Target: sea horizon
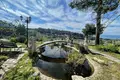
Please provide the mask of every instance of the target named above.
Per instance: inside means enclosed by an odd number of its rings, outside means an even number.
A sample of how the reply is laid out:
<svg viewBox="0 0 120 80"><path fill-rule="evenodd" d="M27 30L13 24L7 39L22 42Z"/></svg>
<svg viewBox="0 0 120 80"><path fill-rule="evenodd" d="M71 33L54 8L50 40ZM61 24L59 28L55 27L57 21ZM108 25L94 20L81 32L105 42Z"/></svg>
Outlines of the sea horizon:
<svg viewBox="0 0 120 80"><path fill-rule="evenodd" d="M120 39L120 35L101 35L100 37L104 39Z"/></svg>

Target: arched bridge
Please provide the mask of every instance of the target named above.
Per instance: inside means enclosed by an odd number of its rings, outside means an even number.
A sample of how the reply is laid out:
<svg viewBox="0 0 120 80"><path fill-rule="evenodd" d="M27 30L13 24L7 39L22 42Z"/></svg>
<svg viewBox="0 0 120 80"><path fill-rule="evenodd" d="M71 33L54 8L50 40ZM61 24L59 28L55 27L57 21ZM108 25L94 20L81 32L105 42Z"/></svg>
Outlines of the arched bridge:
<svg viewBox="0 0 120 80"><path fill-rule="evenodd" d="M49 41L42 44L37 48L39 48L44 46L50 44L58 42L69 42L65 40L55 40L53 41Z"/></svg>
<svg viewBox="0 0 120 80"><path fill-rule="evenodd" d="M54 43L60 43L64 42L68 43L64 46L72 49L73 49L77 51L80 51L78 50L74 47L69 46L71 45L66 45L70 43L72 45L73 44L74 46L74 44L78 46L78 47L83 46L83 45L76 42L64 40L53 40L55 41L51 41L45 42L39 46L37 47L37 51L43 50L40 48L42 48L46 45Z"/></svg>
<svg viewBox="0 0 120 80"><path fill-rule="evenodd" d="M58 62L56 61L60 62L58 61L64 62L65 62L65 58L61 59L63 58L53 58L45 56L42 54L41 53L45 51L45 47L44 46L49 44L58 43L64 43L65 42L64 46L72 50L74 50L81 53L82 54L83 54L85 53L83 52L88 53L84 47L84 46L78 43L64 40L53 40L55 41L51 41L45 42L38 47L37 46L37 50L39 58L43 59L41 60L49 61L53 61L51 60ZM72 43L74 45L75 44L79 46L78 50L75 46L71 46ZM67 44L71 43L70 44L70 45ZM62 60L63 60L64 61L62 61Z"/></svg>

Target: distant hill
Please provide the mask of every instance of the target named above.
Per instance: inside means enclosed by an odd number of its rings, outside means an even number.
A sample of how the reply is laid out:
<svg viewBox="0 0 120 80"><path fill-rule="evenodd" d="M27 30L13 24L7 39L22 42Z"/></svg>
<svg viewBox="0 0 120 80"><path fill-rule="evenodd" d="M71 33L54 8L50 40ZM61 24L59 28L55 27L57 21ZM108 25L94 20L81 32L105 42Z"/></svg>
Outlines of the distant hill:
<svg viewBox="0 0 120 80"><path fill-rule="evenodd" d="M38 33L39 35L39 33L44 35L45 36L52 37L53 39L56 38L63 38L63 39L67 37L74 39L83 39L84 38L83 34L73 32L61 30L51 29L37 28L38 29L31 28L33 29L29 28L29 35L32 36L36 36L34 35ZM0 37L8 36L12 36L13 35L16 33L16 35L18 35L18 31L15 30L17 29L18 30L19 28L19 32L23 31L22 26L21 29L19 25L17 26L13 25L15 24L9 23L5 21L0 20ZM34 33L35 32L37 33Z"/></svg>
<svg viewBox="0 0 120 80"><path fill-rule="evenodd" d="M46 35L51 36L51 35L55 37L62 37L65 36L63 37L67 36L74 39L83 39L84 38L83 34L73 32L61 30L51 29L38 28L37 31L41 33L41 34L45 34Z"/></svg>

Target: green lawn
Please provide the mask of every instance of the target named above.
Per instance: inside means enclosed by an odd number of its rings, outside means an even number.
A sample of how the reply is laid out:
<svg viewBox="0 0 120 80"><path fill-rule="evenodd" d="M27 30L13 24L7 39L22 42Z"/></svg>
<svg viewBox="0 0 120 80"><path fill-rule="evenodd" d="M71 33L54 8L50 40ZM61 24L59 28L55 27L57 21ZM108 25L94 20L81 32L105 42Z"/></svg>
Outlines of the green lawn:
<svg viewBox="0 0 120 80"><path fill-rule="evenodd" d="M29 58L28 53L24 53L26 54L20 59L15 68L12 69L6 73L3 80L40 80L40 77L38 76L33 76L34 72L35 72L32 66L32 59Z"/></svg>

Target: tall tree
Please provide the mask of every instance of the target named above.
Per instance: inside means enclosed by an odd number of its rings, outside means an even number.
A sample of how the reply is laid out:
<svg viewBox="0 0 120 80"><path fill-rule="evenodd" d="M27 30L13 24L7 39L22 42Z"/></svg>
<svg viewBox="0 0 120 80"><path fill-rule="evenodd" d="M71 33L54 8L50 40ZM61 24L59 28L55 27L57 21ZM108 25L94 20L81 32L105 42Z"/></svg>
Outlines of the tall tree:
<svg viewBox="0 0 120 80"><path fill-rule="evenodd" d="M119 5L119 1L117 0L74 0L70 3L70 7L73 8L75 8L79 10L86 10L90 8L91 8L95 11L97 15L96 16L96 37L95 44L98 45L99 45L100 33L99 31L101 27L101 15L107 13L107 12L115 10L118 6Z"/></svg>

